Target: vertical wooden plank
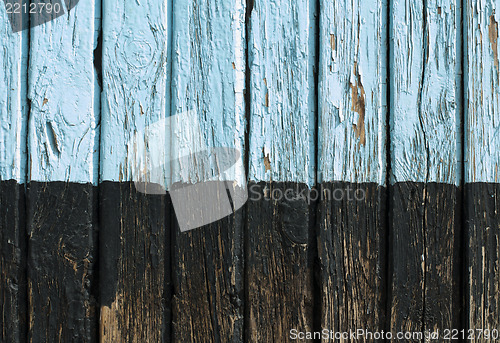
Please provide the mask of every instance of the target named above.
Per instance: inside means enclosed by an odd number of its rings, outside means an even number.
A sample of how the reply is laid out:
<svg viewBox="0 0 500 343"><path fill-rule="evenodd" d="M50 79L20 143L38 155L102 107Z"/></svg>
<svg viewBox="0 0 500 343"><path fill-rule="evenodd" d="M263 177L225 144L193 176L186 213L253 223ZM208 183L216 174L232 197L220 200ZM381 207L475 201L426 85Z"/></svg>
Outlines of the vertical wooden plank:
<svg viewBox="0 0 500 343"><path fill-rule="evenodd" d="M390 216L391 244L391 293L390 326L392 331L414 331L454 329L460 329L459 247L460 229L458 221L458 186L460 182L460 120L461 114L460 103L461 46L460 41L461 3L457 1L426 0L422 1L399 0L392 2L391 10L390 86L391 164Z"/></svg>
<svg viewBox="0 0 500 343"><path fill-rule="evenodd" d="M500 146L500 105L498 27L500 1L481 1L467 0L465 10L465 86L465 174L465 209L467 253L466 294L467 330L481 329L500 330L500 289L500 245L499 241L500 229L500 155L498 151ZM491 337L480 335L476 331L471 342L491 342Z"/></svg>
<svg viewBox="0 0 500 343"><path fill-rule="evenodd" d="M224 147L235 148L243 155L245 135L245 105L244 101L245 71L245 1L190 0L175 2L173 9L174 19L173 26L172 105L172 112L187 122L186 129L173 128L177 133L172 135L173 158L182 151L195 153L204 147ZM175 342L243 342L243 303L244 299L243 278L243 211L239 211L219 221L188 232L182 232L175 227L173 325ZM219 167L215 165L174 164L170 182L179 187L202 183ZM242 191L245 187L243 156L236 166L221 177L234 187L233 194ZM198 190L189 203L194 203L205 196ZM197 121L200 126L200 138L191 130ZM201 199L207 201L214 202L218 199ZM192 208L192 212L198 212L199 208Z"/></svg>
<svg viewBox="0 0 500 343"><path fill-rule="evenodd" d="M327 328L336 332L347 332L355 328L363 328L375 333L385 330L386 292L387 283L386 254L386 120L387 78L386 69L388 49L387 40L387 2L382 0L348 2L320 1L319 119L318 178L321 184L321 198L319 208L319 218L318 252L320 264L321 328Z"/></svg>
<svg viewBox="0 0 500 343"><path fill-rule="evenodd" d="M302 0L298 1L280 0L272 1L256 0L250 16L249 54L250 82L249 175L250 182L249 191L250 197L247 207L246 250L246 302L247 306L246 339L252 342L282 342L290 340L290 330L311 331L313 327L313 293L314 201L309 201L310 192L315 183L315 127L316 95L315 76L317 15L316 1Z"/></svg>
<svg viewBox="0 0 500 343"><path fill-rule="evenodd" d="M26 259L27 251L26 247L25 206L26 158L26 138L28 113L27 98L27 79L28 31L13 33L6 11L0 7L0 39L3 50L0 54L0 341L11 342L25 342L27 338Z"/></svg>
<svg viewBox="0 0 500 343"><path fill-rule="evenodd" d="M167 85L167 58L170 23L168 17L171 2L164 0L154 0L141 2L124 0L103 0L103 57L102 62L103 84L101 130L100 213L101 224L100 249L100 293L101 297L100 338L102 342L154 342L169 341L169 295L170 283L168 269L170 262L170 239L166 195L154 195L138 193L133 183L139 166L153 171L155 163L163 163L145 157L154 146L162 144L161 139L165 131L158 127L159 137L149 132L147 128L164 120L167 113L166 99L169 93ZM160 179L165 177L164 165L157 170Z"/></svg>
<svg viewBox="0 0 500 343"><path fill-rule="evenodd" d="M99 105L95 97L99 92L96 82L93 60L93 51L96 45L95 28L95 15L100 2L82 2L69 13L30 30L29 98L31 102L28 141L29 158L28 219L29 246L28 267L29 321L29 340L33 342L64 341L96 342L96 328L97 320L94 266L96 258L96 197L98 133L96 127L98 121Z"/></svg>

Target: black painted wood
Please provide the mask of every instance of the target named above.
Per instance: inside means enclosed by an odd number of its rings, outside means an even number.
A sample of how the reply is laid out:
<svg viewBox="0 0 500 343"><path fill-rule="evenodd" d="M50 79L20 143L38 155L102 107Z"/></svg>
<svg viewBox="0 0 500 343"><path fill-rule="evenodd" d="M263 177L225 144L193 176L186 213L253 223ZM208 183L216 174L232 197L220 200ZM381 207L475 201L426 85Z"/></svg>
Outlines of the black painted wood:
<svg viewBox="0 0 500 343"><path fill-rule="evenodd" d="M25 221L26 212L25 205L25 187L13 180L8 181L0 181L0 342L12 342L17 343L26 342L27 338L27 286L26 273L27 239Z"/></svg>
<svg viewBox="0 0 500 343"><path fill-rule="evenodd" d="M97 253L97 197L96 188L89 184L81 184L61 182L52 182L48 183L30 182L28 189L28 220L27 225L29 238L28 271L29 337L30 342L96 342L98 338L97 333L98 314L96 299L97 284L94 270Z"/></svg>
<svg viewBox="0 0 500 343"><path fill-rule="evenodd" d="M458 329L461 327L460 250L461 224L459 220L459 191L456 186L446 184L405 182L396 184L390 187L390 276L391 280L390 289L390 327L393 332L404 331L420 332L430 330Z"/></svg>
<svg viewBox="0 0 500 343"><path fill-rule="evenodd" d="M309 202L309 191L307 185L288 182L277 183L250 183L249 188L249 200L247 204L247 213L245 239L245 251L246 267L245 271L246 307L246 342L286 342L290 340L290 330L312 331L314 319L314 305L315 211L316 201Z"/></svg>
<svg viewBox="0 0 500 343"><path fill-rule="evenodd" d="M336 332L347 332L358 328L376 332L385 331L387 275L387 263L386 188L373 183L359 184L336 182L322 184L318 215L318 255L320 263L320 277L319 292L321 308L321 328L327 328Z"/></svg>
<svg viewBox="0 0 500 343"><path fill-rule="evenodd" d="M173 322L175 342L200 342L229 343L243 342L244 308L243 265L243 236L244 210L240 209L234 214L212 224L186 232L181 232L177 226L175 232L174 258L173 273L174 281Z"/></svg>
<svg viewBox="0 0 500 343"><path fill-rule="evenodd" d="M465 274L466 288L466 313L467 329L479 329L500 330L500 195L500 184L484 183L475 183L465 185L465 197L466 243L467 253ZM471 342L492 342L484 334L480 337L476 331Z"/></svg>
<svg viewBox="0 0 500 343"><path fill-rule="evenodd" d="M100 185L100 302L100 338L102 342L170 342L171 303L170 250L170 227L169 199L167 195L148 195L138 192L132 182L119 183L105 182Z"/></svg>

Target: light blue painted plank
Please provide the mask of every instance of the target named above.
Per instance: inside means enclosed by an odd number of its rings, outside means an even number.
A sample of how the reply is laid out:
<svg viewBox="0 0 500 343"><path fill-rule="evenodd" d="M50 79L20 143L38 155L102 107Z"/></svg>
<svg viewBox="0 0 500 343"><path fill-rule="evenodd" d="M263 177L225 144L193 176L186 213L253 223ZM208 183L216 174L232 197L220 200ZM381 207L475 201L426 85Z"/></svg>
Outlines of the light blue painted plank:
<svg viewBox="0 0 500 343"><path fill-rule="evenodd" d="M167 83L167 41L169 30L167 19L168 2L161 0L138 2L115 0L104 1L103 36L103 78L101 146L101 181L132 181L141 170L158 170L157 166L163 162L164 157L153 157L147 153L156 146L160 146L160 151L164 151L164 144L161 139L165 139L164 121L167 113L166 98L169 94ZM156 124L155 132L146 132L146 128ZM160 166L160 179L165 177L164 169Z"/></svg>
<svg viewBox="0 0 500 343"><path fill-rule="evenodd" d="M386 94L387 34L386 1L371 0L366 2L321 1L320 53L319 78L318 178L318 182L336 181L361 182L374 182L384 186L386 179Z"/></svg>
<svg viewBox="0 0 500 343"><path fill-rule="evenodd" d="M500 281L499 235L500 231L500 185L500 87L499 36L498 23L500 19L500 0L467 0L464 22L465 66L465 138L464 156L465 162L465 182L472 184L466 186L466 203L465 224L468 252L466 260L467 269L466 278L467 282L466 299L467 329L483 328L500 329L500 318L498 310L500 303L499 293ZM484 343L490 341L484 337L477 337L473 342Z"/></svg>
<svg viewBox="0 0 500 343"><path fill-rule="evenodd" d="M221 170L209 161L195 161L191 157L187 164L173 163L170 183L203 181L214 178L235 181L242 186L246 181L244 173L245 109L244 93L245 81L245 1L216 1L174 1L174 27L172 53L172 113L178 117L172 127L170 158L174 158L202 151L208 148L217 147L236 148L242 155L235 166L220 176Z"/></svg>
<svg viewBox="0 0 500 343"><path fill-rule="evenodd" d="M500 18L500 1L492 0L479 1L467 0L466 32L467 46L465 50L466 62L466 78L465 82L466 90L465 111L465 182L500 182L500 82L499 47L498 40L499 36L498 25Z"/></svg>
<svg viewBox="0 0 500 343"><path fill-rule="evenodd" d="M165 182L166 117L168 116L167 101L170 91L167 81L167 62L169 50L170 14L171 2L167 0L132 1L128 0L103 0L103 54L102 63L103 85L101 123L101 139L100 182L108 181L123 182L138 180L155 182L163 186ZM109 197L118 195L119 204L104 203L101 211L116 211L115 217L108 220L109 227L117 230L108 232L109 240L103 243L117 246L116 256L112 249L105 252L103 258L116 261L116 279L110 275L110 280L117 283L110 285L110 301L102 304L100 314L101 341L105 342L136 341L160 342L168 324L161 305L164 282L164 267L165 243L162 237L169 236L164 231L164 213L160 211L156 218L135 216L136 211L125 208L131 200L142 211L152 213L164 203L160 198L138 197L123 199L117 194L137 194L126 185L114 185L110 188L102 187ZM132 271L129 267L136 260L126 251L142 251L145 242L151 242L151 253L144 257L135 256L144 263ZM133 285L127 284L122 275L141 278L141 282ZM137 299L144 299L147 304L153 302L156 306L148 306ZM137 313L139 318L131 321L131 315ZM158 239L160 244L153 243ZM152 178L146 180L141 177Z"/></svg>
<svg viewBox="0 0 500 343"><path fill-rule="evenodd" d="M15 180L21 183L26 182L26 140L28 111L27 102L27 77L28 35L26 31L14 34L2 3L0 7L0 40L2 48L0 55L0 180Z"/></svg>
<svg viewBox="0 0 500 343"><path fill-rule="evenodd" d="M392 4L391 53L390 61L391 87L390 101L391 117L391 183L408 181L458 184L460 179L460 169L459 162L461 147L457 144L460 136L460 112L457 95L459 89L460 57L460 47L457 37L459 7L454 0L429 0L425 2L406 0L395 0Z"/></svg>
<svg viewBox="0 0 500 343"><path fill-rule="evenodd" d="M172 117L170 158L193 154L182 163L175 161L172 166L169 182L186 184L210 180L222 180L232 182L235 189L230 192L233 196L246 183L244 163L245 127L246 123L244 94L245 80L245 0L186 0L174 2L173 42L172 51ZM239 342L243 340L243 305L241 301L235 301L243 291L242 275L243 267L241 256L243 230L241 210L228 218L189 233L177 233L173 265L175 300L172 310L175 320L173 324L175 342L204 341ZM230 212L221 211L225 200L207 195L202 185L193 186L194 191L184 191L183 200L182 207L193 213L202 213L201 206L192 206L200 198L214 204L211 213L221 212L220 217ZM200 159L201 152L214 147L233 148L239 151L240 157L235 165L224 173L214 161ZM176 194L170 192L178 220L183 215L176 205ZM240 207L232 196L234 209ZM223 274L217 271L224 265ZM208 317L214 325L207 325Z"/></svg>
<svg viewBox="0 0 500 343"><path fill-rule="evenodd" d="M250 20L250 34L248 47L250 56L251 88L251 100L249 178L254 181L289 181L305 183L311 186L315 183L315 109L316 98L313 69L315 62L316 19L316 1L296 0L255 0Z"/></svg>
<svg viewBox="0 0 500 343"><path fill-rule="evenodd" d="M82 1L66 15L31 29L31 36L29 74L29 98L31 102L31 108L29 124L29 181L61 181L97 184L98 152L98 109L94 99L100 91L96 86L95 74L93 62L93 51L96 45L95 32L95 22L96 8L100 6L98 1Z"/></svg>

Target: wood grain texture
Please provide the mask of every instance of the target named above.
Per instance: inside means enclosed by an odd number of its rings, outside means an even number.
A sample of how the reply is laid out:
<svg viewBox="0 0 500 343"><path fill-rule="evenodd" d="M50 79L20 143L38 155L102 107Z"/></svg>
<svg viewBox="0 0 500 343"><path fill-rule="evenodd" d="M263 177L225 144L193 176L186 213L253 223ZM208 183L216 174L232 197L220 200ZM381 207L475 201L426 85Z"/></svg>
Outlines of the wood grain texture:
<svg viewBox="0 0 500 343"><path fill-rule="evenodd" d="M246 292L246 340L250 342L290 342L290 330L312 331L314 316L313 280L314 242L314 202L309 202L309 195L314 192L305 184L288 183L250 183L249 187L250 197L247 206L247 225L245 238L246 264L245 284Z"/></svg>
<svg viewBox="0 0 500 343"><path fill-rule="evenodd" d="M233 168L220 175L219 165L199 163L194 155L186 164L173 162L169 179L171 183L188 185L213 179L230 181L234 187L244 187L246 182L244 169L245 113L244 93L245 79L245 1L191 0L174 2L173 10L172 67L172 114L176 114L184 123L172 124L171 151L172 158L189 153L195 154L208 148L219 147L236 148L242 156ZM176 226L173 264L174 282L173 316L174 342L243 342L243 251L242 247L243 225L243 213L241 209L235 214L214 223L189 232L182 232ZM183 207L200 200L195 195L195 199L187 199ZM197 213L198 209L193 207L192 212ZM201 131L195 132L198 124ZM218 199L204 199L213 202Z"/></svg>
<svg viewBox="0 0 500 343"><path fill-rule="evenodd" d="M97 253L96 236L96 194L92 185L96 185L98 162L98 123L99 103L96 98L99 93L93 63L93 51L96 45L95 28L96 7L100 8L99 2L83 2L68 14L31 29L30 34L29 87L28 95L31 102L28 139L29 177L30 185L28 189L28 223L29 245L28 268L29 322L29 338L32 342L63 341L95 342L97 338L96 294L93 293L95 277L93 270Z"/></svg>
<svg viewBox="0 0 500 343"><path fill-rule="evenodd" d="M499 241L500 223L500 204L498 200L500 193L500 187L498 183L472 183L465 186L466 202L465 212L468 248L466 263L466 273L465 278L467 287L465 303L466 315L466 330L472 330L481 329L500 330L500 317L499 312L500 304L499 293L500 277L499 273L500 257L500 245ZM484 335L480 336L476 333L470 342L487 342L492 340Z"/></svg>
<svg viewBox="0 0 500 343"><path fill-rule="evenodd" d="M0 341L21 343L27 340L28 323L27 308L27 295L26 262L27 253L25 217L26 213L25 204L25 186L19 184L14 180L0 181L0 297L1 301L0 310Z"/></svg>
<svg viewBox="0 0 500 343"><path fill-rule="evenodd" d="M387 80L387 55L388 51L387 38L387 2L383 0L345 3L333 1L320 1L321 13L319 39L320 47L318 99L319 113L318 142L318 182L340 181L355 182L374 182L384 186L386 181L386 138L387 124L386 120Z"/></svg>
<svg viewBox="0 0 500 343"><path fill-rule="evenodd" d="M309 332L313 326L313 248L314 205L298 195L303 191L307 193L316 182L315 163L316 81L316 40L318 15L315 1L299 1L279 0L273 1L255 0L250 10L248 48L250 78L249 179L258 200L250 198L247 204L247 215L245 239L246 282L246 339L251 342L288 342L291 328ZM282 194L290 188L293 200L268 201L262 197L275 189Z"/></svg>
<svg viewBox="0 0 500 343"><path fill-rule="evenodd" d="M93 59L93 51L97 44L95 29L96 8L100 9L100 2L85 2L76 7L67 15L31 29L29 73L29 97L31 104L28 145L29 149L29 181L62 181L97 184L99 130L97 126L99 119L99 103L98 98L100 91L95 74Z"/></svg>
<svg viewBox="0 0 500 343"><path fill-rule="evenodd" d="M387 247L386 240L387 225L386 220L386 189L375 183L362 183L335 182L331 183L323 183L321 187L321 200L318 207L319 232L318 237L318 255L320 263L321 328L328 328L337 332L345 332L361 327L373 332L385 330L386 307L387 271L386 251Z"/></svg>
<svg viewBox="0 0 500 343"><path fill-rule="evenodd" d="M0 41L3 49L0 55L0 180L15 180L20 183L26 182L26 140L28 115L27 88L27 67L29 43L28 38L28 32L13 33L6 12L2 6L0 10Z"/></svg>
<svg viewBox="0 0 500 343"><path fill-rule="evenodd" d="M27 32L13 33L3 4L0 8L0 41L3 49L0 55L0 272L0 341L21 343L27 340L27 300L26 261L27 249L26 245L25 206L26 154L26 140L28 111L27 96L27 74L28 40Z"/></svg>
<svg viewBox="0 0 500 343"><path fill-rule="evenodd" d="M100 299L101 303L100 324L100 341L105 342L170 342L170 336L170 265L169 232L170 222L168 208L170 199L165 195L150 195L139 193L133 183L102 182L100 188L100 209L101 213L100 224L102 231L100 235Z"/></svg>
<svg viewBox="0 0 500 343"><path fill-rule="evenodd" d="M96 342L98 314L96 287L96 277L94 270L97 254L97 198L96 189L90 183L85 184L62 182L32 182L28 189L28 220L27 224L29 239L28 270L29 342L50 342L61 341Z"/></svg>
<svg viewBox="0 0 500 343"><path fill-rule="evenodd" d="M245 1L239 0L231 2L216 0L205 1L191 0L175 3L173 9L174 16L172 44L172 82L171 97L172 115L178 115L188 123L172 123L171 154L172 158L214 147L236 148L242 157L235 167L227 171L222 179L236 181L241 185L245 182L243 160L246 123L244 95L245 79ZM204 181L219 172L218 166L191 162L187 164L173 163L172 174L169 179L170 183ZM200 132L195 132L196 121L200 128Z"/></svg>
<svg viewBox="0 0 500 343"><path fill-rule="evenodd" d="M459 197L458 189L454 185L460 184L460 124L461 110L459 105L460 87L460 3L453 1L404 1L391 2L390 90L391 176L390 198L391 290L390 326L393 331L418 331L439 328L460 328L460 315L457 297L460 292L457 277L459 270L458 250L460 233L457 204Z"/></svg>
<svg viewBox="0 0 500 343"><path fill-rule="evenodd" d="M314 75L316 59L316 23L317 17L315 1L295 1L279 0L271 1L255 0L251 15L248 47L250 74L250 113L249 179L253 181L287 181L305 183L312 187L315 183L315 136L316 84Z"/></svg>
<svg viewBox="0 0 500 343"><path fill-rule="evenodd" d="M170 226L165 195L147 195L139 193L132 182L141 169L156 171L161 187L165 177L164 156L147 155L154 146L164 147L165 130L160 126L154 133L147 129L164 120L168 113L166 101L169 90L167 83L167 64L170 2L161 0L138 2L123 0L108 0L103 2L103 48L102 69L103 81L101 135L100 208L102 235L100 240L101 266L100 273L102 284L107 285L101 289L100 335L103 342L160 342L169 339L170 280L167 268L170 264Z"/></svg>
<svg viewBox="0 0 500 343"><path fill-rule="evenodd" d="M460 28L460 4L453 1L443 1L427 0L423 2L406 0L398 0L391 4L390 62L391 156L391 183L411 181L420 182L435 182L459 185L461 168L457 162L460 150L460 111L457 96L460 96L460 41L457 37L457 32Z"/></svg>
<svg viewBox="0 0 500 343"><path fill-rule="evenodd" d="M214 223L189 232L177 233L175 243L174 285L173 314L174 342L243 342L244 306L243 269L243 211L241 210L232 215Z"/></svg>
<svg viewBox="0 0 500 343"><path fill-rule="evenodd" d="M353 2L321 1L320 31L319 36L320 47L319 76L318 178L321 182L322 194L318 210L318 256L320 264L321 328L328 328L337 332L343 332L355 328L365 328L372 331L385 330L386 250L386 187L386 129L387 38L387 1L376 0L367 2ZM360 199L354 197L357 191Z"/></svg>
<svg viewBox="0 0 500 343"><path fill-rule="evenodd" d="M499 243L500 225L499 189L500 173L500 156L498 152L500 144L500 89L499 82L498 41L499 1L478 1L468 0L466 4L465 19L465 87L465 168L466 194L465 198L466 240L469 249L466 262L466 289L467 329L500 329L499 301L500 269ZM474 342L487 342L488 338L475 336Z"/></svg>

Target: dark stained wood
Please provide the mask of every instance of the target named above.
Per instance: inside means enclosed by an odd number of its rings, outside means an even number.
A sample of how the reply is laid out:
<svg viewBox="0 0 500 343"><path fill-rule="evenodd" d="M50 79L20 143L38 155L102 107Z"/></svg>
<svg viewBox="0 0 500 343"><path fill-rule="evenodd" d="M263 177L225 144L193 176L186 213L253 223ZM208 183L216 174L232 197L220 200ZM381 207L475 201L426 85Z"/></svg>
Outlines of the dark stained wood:
<svg viewBox="0 0 500 343"><path fill-rule="evenodd" d="M61 182L53 182L47 183L31 182L28 188L28 220L27 224L29 237L28 274L29 336L30 342L96 342L98 313L96 303L96 294L97 287L94 270L97 253L97 234L96 189L92 185Z"/></svg>
<svg viewBox="0 0 500 343"><path fill-rule="evenodd" d="M393 185L390 189L390 263L391 291L390 326L393 332L402 331L418 332L428 330L460 329L460 254L459 250L461 233L458 212L458 187L446 184L405 182Z"/></svg>
<svg viewBox="0 0 500 343"><path fill-rule="evenodd" d="M313 280L314 252L314 202L308 203L308 185L292 183L262 183L251 183L249 187L249 200L247 204L247 226L245 236L245 247L246 270L245 278L246 298L246 340L250 342L289 342L290 330L312 331L314 316ZM294 200L286 200L284 194L288 190L287 197Z"/></svg>
<svg viewBox="0 0 500 343"><path fill-rule="evenodd" d="M170 226L168 210L168 195L148 195L138 192L132 182L125 183L103 182L100 187L100 299L101 303L100 322L100 342L170 342L170 249Z"/></svg>
<svg viewBox="0 0 500 343"><path fill-rule="evenodd" d="M9 342L19 343L27 341L27 298L26 261L27 249L26 245L27 239L25 221L25 186L19 184L13 180L8 181L0 181L0 342Z"/></svg>
<svg viewBox="0 0 500 343"><path fill-rule="evenodd" d="M466 264L467 268L464 276L467 284L466 303L466 309L468 325L467 329L479 329L500 330L500 200L500 183L474 183L465 185L466 197L465 217L466 221L466 247L468 248ZM480 338L477 331L470 342L490 342L493 340L485 338L484 333Z"/></svg>
<svg viewBox="0 0 500 343"><path fill-rule="evenodd" d="M387 275L386 252L386 188L373 183L359 184L337 182L323 184L318 217L319 228L318 237L318 256L320 263L320 278L321 328L327 328L336 332L345 332L359 328L366 329L373 332L379 332L385 329Z"/></svg>
<svg viewBox="0 0 500 343"><path fill-rule="evenodd" d="M243 342L244 307L243 266L243 209L213 224L182 233L177 226L175 232L174 261L174 284L173 315L174 342L197 342L232 343Z"/></svg>

